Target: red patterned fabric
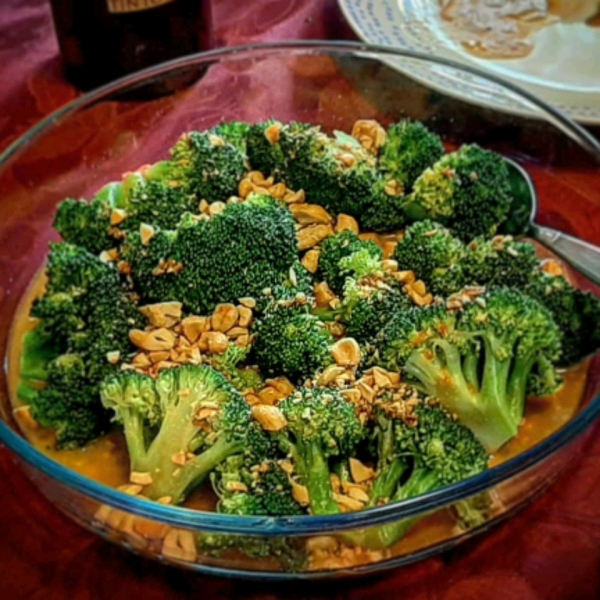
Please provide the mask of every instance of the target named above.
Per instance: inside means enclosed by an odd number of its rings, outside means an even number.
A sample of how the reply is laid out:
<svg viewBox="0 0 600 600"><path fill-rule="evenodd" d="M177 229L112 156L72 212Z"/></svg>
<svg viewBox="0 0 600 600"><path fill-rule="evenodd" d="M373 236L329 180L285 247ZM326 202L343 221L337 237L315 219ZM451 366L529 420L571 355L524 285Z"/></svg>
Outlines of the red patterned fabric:
<svg viewBox="0 0 600 600"><path fill-rule="evenodd" d="M411 600L589 600L600 598L600 440L591 437L583 456L566 477L543 498L509 522L443 556L376 578L307 585L262 585L217 580L169 569L137 558L83 530L53 508L15 466L10 454L0 447L0 596L3 600L38 599L124 600L129 598L160 599L180 598L273 600L278 598L337 599L404 598ZM0 0L0 149L4 148L43 117L77 96L78 92L62 78L57 45L54 38L47 0ZM300 38L325 39L354 39L334 0L213 0L217 44L226 45ZM593 202L598 187L595 179L572 181L552 189L557 194L569 195L573 191Z"/></svg>

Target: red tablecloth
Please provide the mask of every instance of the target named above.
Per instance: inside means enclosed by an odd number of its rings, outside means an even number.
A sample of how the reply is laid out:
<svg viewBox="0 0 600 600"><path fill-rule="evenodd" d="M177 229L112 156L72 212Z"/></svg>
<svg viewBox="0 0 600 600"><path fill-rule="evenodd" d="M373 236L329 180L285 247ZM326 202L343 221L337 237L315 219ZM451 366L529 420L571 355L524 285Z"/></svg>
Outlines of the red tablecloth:
<svg viewBox="0 0 600 600"><path fill-rule="evenodd" d="M171 569L137 558L93 536L66 519L39 494L14 464L8 452L0 447L0 596L3 600L26 599L63 600L67 598L120 600L135 597L146 600L172 598L245 598L249 599L306 598L406 598L412 600L580 600L600 598L600 441L591 441L583 458L555 489L507 524L440 557L377 578L307 585L262 585L217 580ZM62 78L47 0L1 0L0 11L0 150L47 114L75 97L78 93ZM333 0L214 0L216 40L220 45L302 38L325 39L354 39ZM594 180L576 182L577 192L590 198L596 195Z"/></svg>

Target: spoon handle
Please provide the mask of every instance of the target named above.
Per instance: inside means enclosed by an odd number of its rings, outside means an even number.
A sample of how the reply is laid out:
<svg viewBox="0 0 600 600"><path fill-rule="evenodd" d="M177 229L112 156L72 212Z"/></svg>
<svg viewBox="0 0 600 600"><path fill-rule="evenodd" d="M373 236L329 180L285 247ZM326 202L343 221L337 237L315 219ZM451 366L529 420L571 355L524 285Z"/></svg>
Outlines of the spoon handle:
<svg viewBox="0 0 600 600"><path fill-rule="evenodd" d="M583 274L594 283L600 285L600 247L553 229L532 224L532 229L533 237L543 244L558 255Z"/></svg>

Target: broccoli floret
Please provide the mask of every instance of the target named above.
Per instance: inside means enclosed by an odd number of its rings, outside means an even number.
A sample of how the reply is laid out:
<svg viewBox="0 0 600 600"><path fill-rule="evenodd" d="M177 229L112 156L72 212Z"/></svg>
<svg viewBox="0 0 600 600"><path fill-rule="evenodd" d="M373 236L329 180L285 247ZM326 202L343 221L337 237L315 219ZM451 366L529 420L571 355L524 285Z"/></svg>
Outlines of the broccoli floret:
<svg viewBox="0 0 600 600"><path fill-rule="evenodd" d="M491 239L479 237L468 244L464 267L467 283L490 286L503 286L524 289L532 279L534 272L539 267L539 262L532 244L515 240L510 236L496 236Z"/></svg>
<svg viewBox="0 0 600 600"><path fill-rule="evenodd" d="M300 132L309 128L310 126L298 123L294 123L284 126L280 123L273 120L272 120L251 125L247 135L246 147L249 161L253 169L260 171L265 177L272 176L276 179L280 179L285 169L285 157L278 140L278 131L283 127L292 132L296 131ZM274 133L267 138L267 131Z"/></svg>
<svg viewBox="0 0 600 600"><path fill-rule="evenodd" d="M265 376L274 376L285 375L293 382L301 382L312 377L320 370L333 362L330 351L334 339L322 321L310 313L308 305L289 304L273 302L261 317L256 320L252 329L254 338L251 357Z"/></svg>
<svg viewBox="0 0 600 600"><path fill-rule="evenodd" d="M343 292L346 278L350 276L359 279L368 274L364 270L374 269L381 270L381 262L383 258L383 252L376 243L370 240L361 240L353 231L346 230L329 237L321 245L317 274L320 279L326 281L331 289L340 296ZM356 269L364 271L356 277ZM353 261L352 257L354 254L359 254Z"/></svg>
<svg viewBox="0 0 600 600"><path fill-rule="evenodd" d="M48 364L60 355L60 345L54 335L38 325L24 335L20 363L18 397L28 403L47 380L48 376Z"/></svg>
<svg viewBox="0 0 600 600"><path fill-rule="evenodd" d="M373 506L385 502L395 502L427 493L444 486L456 483L486 470L488 457L484 448L469 429L456 421L431 398L425 399L413 393L407 393L404 400L384 400L376 408L373 418L375 423L373 435L377 445L378 455L377 474L372 486L369 505ZM402 521L365 530L360 538L356 533L357 542L364 546L374 548L384 548L394 544L414 525L418 518L409 518Z"/></svg>
<svg viewBox="0 0 600 600"><path fill-rule="evenodd" d="M308 489L311 513L315 515L335 514L340 511L333 497L330 478L331 474L330 458L350 456L357 446L364 438L365 432L352 404L347 401L337 390L321 388L301 388L277 405L287 420L286 428L274 434L282 450L291 457L299 483Z"/></svg>
<svg viewBox="0 0 600 600"><path fill-rule="evenodd" d="M305 570L308 555L306 549L305 538L299 536L287 537L268 537L204 533L200 533L197 538L197 547L200 554L221 559L230 554L233 560L239 560L239 554L258 561L258 568L264 570L270 560L273 564L273 569L280 569L287 572L301 572Z"/></svg>
<svg viewBox="0 0 600 600"><path fill-rule="evenodd" d="M429 130L421 123L408 120L403 120L389 127L385 144L381 148L379 158L379 167L388 177L401 183L406 193L412 191L413 184L425 169L433 166L444 154L444 148L440 138Z"/></svg>
<svg viewBox="0 0 600 600"><path fill-rule="evenodd" d="M288 208L267 196L254 195L241 204L231 204L221 213L206 221L198 221L191 216L185 217L176 232L159 232L145 246L139 237L132 235L123 251L123 256L131 265L134 286L144 302L158 302L168 300L180 300L187 310L196 314L209 314L219 302L234 302L243 297L261 298L264 289L271 289L281 283L297 260L297 240L294 221Z"/></svg>
<svg viewBox="0 0 600 600"><path fill-rule="evenodd" d="M465 145L455 152L445 155L432 167L424 171L414 184L414 190L404 203L404 212L409 220L414 221L429 219L445 225L464 241L469 241L480 235L488 236L494 234L499 226L507 217L512 200L506 163L500 155L483 149L476 145Z"/></svg>
<svg viewBox="0 0 600 600"><path fill-rule="evenodd" d="M562 351L558 363L562 366L570 366L577 363L600 348L600 299L591 293L582 291L572 287L563 276L553 276L540 270L534 273L528 285L524 288L525 292L545 306L551 313L561 333L562 345Z"/></svg>
<svg viewBox="0 0 600 600"><path fill-rule="evenodd" d="M212 354L208 360L209 365L226 377L226 378L237 390L242 391L249 389L253 389L257 390L263 388L263 380L256 368L244 366L246 362L250 349L249 347L242 347L234 343L229 343L226 351L222 354Z"/></svg>
<svg viewBox="0 0 600 600"><path fill-rule="evenodd" d="M161 371L156 379L128 371L103 381L101 388L102 403L114 412L115 418L123 427L133 473L148 473L152 481L144 490L144 494L154 500L169 496L174 504L182 503L189 491L199 484L215 467L230 456L252 448L260 434L252 423L250 407L241 395L227 381L224 376L208 366L186 365ZM190 451L196 455L189 459Z"/></svg>
<svg viewBox="0 0 600 600"><path fill-rule="evenodd" d="M63 354L47 363L46 372L45 387L38 391L30 400L33 418L44 427L54 429L57 446L62 449L79 447L106 432L109 422L108 414L103 409L99 401L98 387L91 376L84 360L77 354Z"/></svg>
<svg viewBox="0 0 600 600"><path fill-rule="evenodd" d="M303 508L297 503L292 494L292 488L287 475L281 468L276 459L278 452L269 444L263 456L248 452L231 457L219 466L212 476L213 486L219 498L217 509L226 514L268 516L288 516L305 514Z"/></svg>
<svg viewBox="0 0 600 600"><path fill-rule="evenodd" d="M221 138L236 148L244 155L246 154L247 144L247 140L251 127L248 123L237 121L232 121L230 122L224 122L211 129L211 133Z"/></svg>
<svg viewBox="0 0 600 600"><path fill-rule="evenodd" d="M458 416L460 422L470 428L483 445L490 451L495 451L516 434L522 419L530 378L535 375L537 381L553 382L554 389L546 391L553 394L558 378L552 365L560 354L560 333L551 315L541 304L519 291L501 288L491 291L457 315L441 307L422 309L402 314L381 331L378 337L379 346L377 359L381 365L391 370L402 368L408 377L412 377L427 394L437 398L450 413Z"/></svg>
<svg viewBox="0 0 600 600"><path fill-rule="evenodd" d="M246 171L245 156L236 145L210 132L191 132L182 136L171 150L171 160L162 164L160 169L156 169L152 176L162 180L173 186L177 185L187 194L193 194L198 202L203 199L211 203L215 201L225 201L231 196L237 194L238 186Z"/></svg>
<svg viewBox="0 0 600 600"><path fill-rule="evenodd" d="M466 250L462 242L456 238L444 227L429 220L425 220L415 223L406 229L403 237L396 246L394 257L397 261L401 270L412 270L417 278L423 281L431 293L444 296L452 294L463 288L466 283L471 282L465 275L463 264L465 260Z"/></svg>
<svg viewBox="0 0 600 600"><path fill-rule="evenodd" d="M55 359L43 366L37 360L37 369L48 370L44 390L27 390L34 417L41 423L56 430L59 447L70 447L87 442L106 430L107 416L100 403L98 385L103 378L116 372L124 358L133 348L129 340L129 331L142 321L140 313L123 290L116 270L82 248L65 243L52 244L48 258L46 293L32 306L32 315L40 319L35 335L42 339L51 340L51 353L44 354L44 359ZM21 377L24 384L31 378L28 373L28 358L23 361ZM25 384L21 390L27 392Z"/></svg>

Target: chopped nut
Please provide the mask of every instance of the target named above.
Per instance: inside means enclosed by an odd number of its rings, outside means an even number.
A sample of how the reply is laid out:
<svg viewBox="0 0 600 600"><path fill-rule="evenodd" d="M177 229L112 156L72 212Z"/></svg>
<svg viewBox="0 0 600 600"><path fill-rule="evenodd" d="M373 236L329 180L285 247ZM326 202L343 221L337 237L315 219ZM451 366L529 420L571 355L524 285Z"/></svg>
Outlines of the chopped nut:
<svg viewBox="0 0 600 600"><path fill-rule="evenodd" d="M235 343L240 347L245 348L249 345L250 341L250 336L248 335L242 335L237 338L236 337Z"/></svg>
<svg viewBox="0 0 600 600"><path fill-rule="evenodd" d="M226 490L232 492L248 492L248 487L243 482L237 481L230 481L225 484L225 486Z"/></svg>
<svg viewBox="0 0 600 600"><path fill-rule="evenodd" d="M410 286L413 291L422 296L424 296L427 292L425 284L422 280L418 280L413 283Z"/></svg>
<svg viewBox="0 0 600 600"><path fill-rule="evenodd" d="M169 330L164 328L160 328L152 331L145 331L134 329L129 332L129 339L136 347L150 352L155 351L170 350L174 347L176 339L175 334Z"/></svg>
<svg viewBox="0 0 600 600"><path fill-rule="evenodd" d="M328 237L334 235L334 231L330 225L322 224L316 224L312 225L309 225L298 232L298 238L299 250L306 250L315 246Z"/></svg>
<svg viewBox="0 0 600 600"><path fill-rule="evenodd" d="M209 204L206 199L202 199L199 204L199 212L204 214L208 214L210 205Z"/></svg>
<svg viewBox="0 0 600 600"><path fill-rule="evenodd" d="M344 509L351 511L358 511L363 509L363 503L355 499L345 495L341 494L333 493L333 497L336 502Z"/></svg>
<svg viewBox="0 0 600 600"><path fill-rule="evenodd" d="M351 367L356 367L360 364L361 358L361 353L359 344L352 338L343 338L334 344L331 349L331 353L337 365Z"/></svg>
<svg viewBox="0 0 600 600"><path fill-rule="evenodd" d="M251 309L255 308L256 304L256 300L254 298L250 297L245 297L239 299L240 304L245 307Z"/></svg>
<svg viewBox="0 0 600 600"><path fill-rule="evenodd" d="M351 216L343 214L339 214L336 223L335 228L335 232L339 233L346 230L349 230L357 234L359 233L359 227L357 222L355 218Z"/></svg>
<svg viewBox="0 0 600 600"><path fill-rule="evenodd" d="M168 505L172 504L172 497L170 496L164 496L157 499L156 502L164 505Z"/></svg>
<svg viewBox="0 0 600 600"><path fill-rule="evenodd" d="M151 362L147 354L143 353L139 353L135 355L131 363L136 367L142 368L146 368L150 366Z"/></svg>
<svg viewBox="0 0 600 600"><path fill-rule="evenodd" d="M182 331L185 337L190 343L194 343L200 338L201 334L209 330L210 326L210 317L188 316L181 323Z"/></svg>
<svg viewBox="0 0 600 600"><path fill-rule="evenodd" d="M248 328L252 324L253 315L252 310L244 306L238 306L237 308L239 316L239 320L238 322L240 327Z"/></svg>
<svg viewBox="0 0 600 600"><path fill-rule="evenodd" d="M342 153L335 156L336 160L340 161L345 167L349 167L353 166L356 162L356 158L353 154L349 153Z"/></svg>
<svg viewBox="0 0 600 600"><path fill-rule="evenodd" d="M130 476L130 480L132 483L144 486L152 484L153 480L150 473L144 472L145 473L139 472L131 472Z"/></svg>
<svg viewBox="0 0 600 600"><path fill-rule="evenodd" d="M156 351L154 352L150 352L147 356L151 364L156 364L170 359L170 351Z"/></svg>
<svg viewBox="0 0 600 600"><path fill-rule="evenodd" d="M143 489L143 486L138 484L125 484L118 487L117 486L117 490L128 495L135 496L141 493Z"/></svg>
<svg viewBox="0 0 600 600"><path fill-rule="evenodd" d="M320 251L318 248L314 248L306 252L301 261L302 264L309 272L314 274L318 269L318 264L320 255Z"/></svg>
<svg viewBox="0 0 600 600"><path fill-rule="evenodd" d="M321 307L328 306L330 302L337 297L335 295L326 282L319 282L314 288L314 294L317 307Z"/></svg>
<svg viewBox="0 0 600 600"><path fill-rule="evenodd" d="M237 324L239 316L238 309L232 304L221 304L216 307L211 320L212 328L217 331L223 332L227 331Z"/></svg>
<svg viewBox="0 0 600 600"><path fill-rule="evenodd" d="M194 416L195 421L204 421L209 419L213 417L217 412L216 408L207 407L203 407L198 410Z"/></svg>
<svg viewBox="0 0 600 600"><path fill-rule="evenodd" d="M290 394L294 392L295 388L285 376L281 376L276 378L266 380L265 383L270 386L274 387L276 389L285 397L289 396Z"/></svg>
<svg viewBox="0 0 600 600"><path fill-rule="evenodd" d="M398 282L410 285L416 281L416 278L414 272L409 270L410 271L400 271L393 273L393 276Z"/></svg>
<svg viewBox="0 0 600 600"><path fill-rule="evenodd" d="M427 294L423 296L419 294L412 288L408 288L407 293L409 297L416 305L420 307L425 306L431 304L433 300L433 296L431 294Z"/></svg>
<svg viewBox="0 0 600 600"><path fill-rule="evenodd" d="M360 487L356 485L346 485L346 492L349 497L353 499L357 500L362 503L365 504L369 502L369 497L367 493Z"/></svg>
<svg viewBox="0 0 600 600"><path fill-rule="evenodd" d="M181 466L185 465L186 461L186 457L185 452L182 450L175 454L171 457L171 461L175 464L179 466Z"/></svg>
<svg viewBox="0 0 600 600"><path fill-rule="evenodd" d="M200 350L209 352L211 354L222 354L227 351L228 343L227 337L224 333L217 331L210 331L202 333L199 344Z"/></svg>
<svg viewBox="0 0 600 600"><path fill-rule="evenodd" d="M334 364L328 366L318 378L316 383L321 386L326 386L333 382L341 375L345 372L345 367Z"/></svg>
<svg viewBox="0 0 600 600"><path fill-rule="evenodd" d="M291 190L284 195L283 200L289 205L305 202L306 198L304 190L300 190L296 192L292 192Z"/></svg>
<svg viewBox="0 0 600 600"><path fill-rule="evenodd" d="M541 267L542 271L552 276L564 276L565 272L563 267L557 260L553 259L548 259L543 261Z"/></svg>
<svg viewBox="0 0 600 600"><path fill-rule="evenodd" d="M280 467L286 474L291 475L294 471L294 467L291 461L287 460L283 459L285 460L280 460L278 463Z"/></svg>
<svg viewBox="0 0 600 600"><path fill-rule="evenodd" d="M334 337L339 338L345 336L345 327L342 323L335 321L330 321L325 323L326 327Z"/></svg>
<svg viewBox="0 0 600 600"><path fill-rule="evenodd" d="M268 386L258 392L258 394L261 404L266 405L274 405L278 403L278 402L286 396L274 387Z"/></svg>
<svg viewBox="0 0 600 600"><path fill-rule="evenodd" d="M347 389L341 390L341 394L350 402L357 405L361 402L361 393L358 389L354 388L349 388Z"/></svg>
<svg viewBox="0 0 600 600"><path fill-rule="evenodd" d="M287 421L282 412L274 406L260 405L260 404L252 407L252 417L267 431L279 431L287 426Z"/></svg>
<svg viewBox="0 0 600 600"><path fill-rule="evenodd" d="M251 393L249 393L245 395L246 402L251 406L258 404L262 403L261 402L260 398L255 394Z"/></svg>
<svg viewBox="0 0 600 600"><path fill-rule="evenodd" d="M357 388L360 392L361 396L368 402L371 403L375 398L376 394L374 389L363 381L359 381L357 384Z"/></svg>
<svg viewBox="0 0 600 600"><path fill-rule="evenodd" d="M120 358L120 351L116 350L117 351L111 351L106 353L106 358L109 363L114 365L118 363Z"/></svg>
<svg viewBox="0 0 600 600"><path fill-rule="evenodd" d="M279 123L274 123L265 130L264 134L267 140L272 144L274 144L278 142L280 138L280 134L281 126Z"/></svg>
<svg viewBox="0 0 600 600"><path fill-rule="evenodd" d="M394 255L398 242L394 241L388 241L383 243L382 247L383 253L385 259L388 259Z"/></svg>
<svg viewBox="0 0 600 600"><path fill-rule="evenodd" d="M349 458L349 467L352 478L355 483L362 483L370 480L375 477L375 471L371 468L366 466L362 462L355 458Z"/></svg>
<svg viewBox="0 0 600 600"><path fill-rule="evenodd" d="M156 327L171 327L180 321L182 313L182 304L179 302L172 301L174 302L164 302L143 306L139 308L140 312L147 318L150 324Z"/></svg>
<svg viewBox="0 0 600 600"><path fill-rule="evenodd" d="M102 251L99 256L102 261L107 263L116 261L119 257L119 251L115 248L112 249L103 251Z"/></svg>
<svg viewBox="0 0 600 600"><path fill-rule="evenodd" d="M292 489L292 496L296 502L302 506L308 506L310 502L310 498L308 490L305 486L299 484L292 480L290 482Z"/></svg>
<svg viewBox="0 0 600 600"><path fill-rule="evenodd" d="M110 225L113 226L119 225L121 223L127 218L127 213L124 209L115 208L111 210L110 219Z"/></svg>
<svg viewBox="0 0 600 600"><path fill-rule="evenodd" d="M254 184L248 179L243 179L240 183L238 187L238 195L243 198L247 198L254 190Z"/></svg>
<svg viewBox="0 0 600 600"><path fill-rule="evenodd" d="M384 128L375 120L370 120L362 119L356 121L352 129L352 136L359 140L364 148L376 154L378 149L384 145L387 138L387 134Z"/></svg>
<svg viewBox="0 0 600 600"><path fill-rule="evenodd" d="M404 191L404 187L402 183L398 180L392 179L386 183L384 189L387 195L395 197L403 195Z"/></svg>
<svg viewBox="0 0 600 600"><path fill-rule="evenodd" d="M234 339L235 339L243 335L248 335L248 332L249 333L247 328L243 327L236 326L227 331L226 334L229 338Z"/></svg>
<svg viewBox="0 0 600 600"><path fill-rule="evenodd" d="M384 271L390 273L399 271L398 270L398 263L396 260L390 259L386 259L382 261L382 267Z"/></svg>
<svg viewBox="0 0 600 600"><path fill-rule="evenodd" d="M192 532L181 530L171 529L164 538L161 550L162 555L167 558L189 562L195 562L197 559L197 552Z"/></svg>
<svg viewBox="0 0 600 600"><path fill-rule="evenodd" d="M254 184L260 185L265 183L265 177L262 172L258 171L254 170L256 171L252 171L247 174L247 178Z"/></svg>
<svg viewBox="0 0 600 600"><path fill-rule="evenodd" d="M143 245L148 245L150 241L155 235L155 231L154 227L143 222L140 226L140 233L141 241Z"/></svg>
<svg viewBox="0 0 600 600"><path fill-rule="evenodd" d="M225 202L217 201L211 204L208 211L211 217L212 216L216 216L216 215L221 213L225 210L226 206Z"/></svg>
<svg viewBox="0 0 600 600"><path fill-rule="evenodd" d="M40 424L33 418L30 405L17 407L13 411L13 416L19 425L27 429L31 429L36 430L40 429Z"/></svg>
<svg viewBox="0 0 600 600"><path fill-rule="evenodd" d="M286 192L286 187L284 183L279 183L268 187L268 191L271 196L279 200L283 198Z"/></svg>
<svg viewBox="0 0 600 600"><path fill-rule="evenodd" d="M303 203L305 204L294 204L290 205L290 210L295 220L302 225L307 225L317 223L330 224L333 220L332 216L320 205L309 204Z"/></svg>
<svg viewBox="0 0 600 600"><path fill-rule="evenodd" d="M372 370L374 381L376 386L381 389L386 389L392 387L392 383L387 371L379 367L374 367Z"/></svg>

